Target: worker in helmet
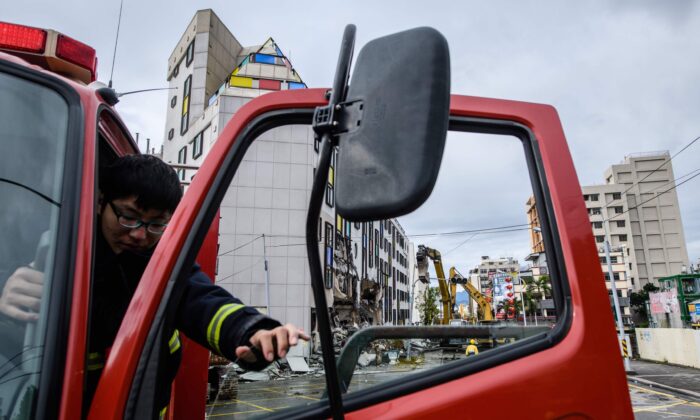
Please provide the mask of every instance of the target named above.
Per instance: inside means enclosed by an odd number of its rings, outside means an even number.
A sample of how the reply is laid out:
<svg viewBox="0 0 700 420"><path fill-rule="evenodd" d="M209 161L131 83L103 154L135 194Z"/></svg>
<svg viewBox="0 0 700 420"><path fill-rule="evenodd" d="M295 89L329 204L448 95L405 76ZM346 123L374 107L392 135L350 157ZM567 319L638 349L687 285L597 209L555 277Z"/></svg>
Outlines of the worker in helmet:
<svg viewBox="0 0 700 420"><path fill-rule="evenodd" d="M477 346L476 345L476 340L472 339L470 339L469 344L466 349L465 354L467 357L471 356L478 355L479 351Z"/></svg>

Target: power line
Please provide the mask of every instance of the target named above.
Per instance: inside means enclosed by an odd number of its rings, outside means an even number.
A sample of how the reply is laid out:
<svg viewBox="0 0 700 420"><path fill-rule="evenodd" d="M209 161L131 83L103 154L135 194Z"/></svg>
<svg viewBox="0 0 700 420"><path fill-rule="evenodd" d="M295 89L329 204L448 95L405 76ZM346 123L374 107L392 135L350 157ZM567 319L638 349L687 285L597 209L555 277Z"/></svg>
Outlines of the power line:
<svg viewBox="0 0 700 420"><path fill-rule="evenodd" d="M297 243L293 244L287 244L271 245L267 245L266 248L286 247L297 246L304 246L307 244L305 243Z"/></svg>
<svg viewBox="0 0 700 420"><path fill-rule="evenodd" d="M448 232L430 233L407 235L405 236L414 238L416 237L439 236L462 235L460 234L478 233L494 231L490 233L496 233L503 229L517 228L525 226L531 226L527 223L525 224L520 224L504 226L489 228L485 228L468 230Z"/></svg>
<svg viewBox="0 0 700 420"><path fill-rule="evenodd" d="M698 168L677 178L673 180L669 181L662 185L654 188L653 190L648 192L652 192L655 190L659 190L659 189L664 187L667 185L672 184L680 180L696 173L700 171L700 168Z"/></svg>
<svg viewBox="0 0 700 420"><path fill-rule="evenodd" d="M622 200L626 192L627 192L634 187L642 182L654 173L664 166L669 163L677 156L688 148L698 140L700 139L700 136L698 136L676 153L667 160L663 162L656 168L640 180L636 182L631 184L626 190L621 193L620 199L615 199L609 202L604 203L606 207L618 200Z"/></svg>
<svg viewBox="0 0 700 420"><path fill-rule="evenodd" d="M635 209L648 202L655 199L664 194L678 187L700 175L700 172L696 173L696 174L682 182L644 201L633 207L629 208L625 211L619 214L617 214L607 219L602 221L609 221L613 219L623 215L628 212Z"/></svg>
<svg viewBox="0 0 700 420"><path fill-rule="evenodd" d="M216 284L233 284L231 283L221 283L224 282L222 281L235 276L254 267L255 266L264 259L264 257L260 257L260 258L250 265L245 268L238 271L225 277L221 278L216 281Z"/></svg>
<svg viewBox="0 0 700 420"><path fill-rule="evenodd" d="M465 244L477 235L478 235L478 233L474 233L465 240L455 247L443 254L441 255L444 256L459 248Z"/></svg>
<svg viewBox="0 0 700 420"><path fill-rule="evenodd" d="M236 251L252 243L258 239L262 238L262 235L260 235L245 243L235 248L225 252L217 255L217 257L223 256Z"/></svg>

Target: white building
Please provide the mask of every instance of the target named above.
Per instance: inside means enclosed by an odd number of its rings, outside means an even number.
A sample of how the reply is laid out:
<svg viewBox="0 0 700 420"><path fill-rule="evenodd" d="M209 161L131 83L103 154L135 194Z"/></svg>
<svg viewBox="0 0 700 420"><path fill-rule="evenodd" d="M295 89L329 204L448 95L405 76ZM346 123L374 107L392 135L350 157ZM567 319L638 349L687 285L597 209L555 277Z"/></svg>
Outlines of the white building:
<svg viewBox="0 0 700 420"><path fill-rule="evenodd" d="M469 279L485 297L490 300L493 309L498 317L498 303L504 299L510 299L522 301L523 285L519 277L520 267L517 259L509 257L492 258L488 256L482 256L479 265L470 271ZM504 276L508 277L508 284L501 284ZM512 288L505 289L510 284ZM475 303L471 303L473 308Z"/></svg>
<svg viewBox="0 0 700 420"><path fill-rule="evenodd" d="M309 126L284 126L264 132L247 151L222 203L216 281L246 303L284 322L292 322L310 332L316 326L305 242L306 215L314 171L318 158L318 143ZM253 98L273 91L306 87L289 60L271 37L260 46L243 47L211 10L201 10L196 13L171 55L168 64L168 80L173 92L168 104L163 151L163 159L177 168L183 185L188 185L225 125L240 108ZM404 231L396 220L369 223L351 224L336 215L334 199L335 171L332 167L319 223L319 249L324 272L327 302L334 312L334 321L361 325L363 321L401 323L408 319L408 242ZM308 346L300 349L307 354Z"/></svg>
<svg viewBox="0 0 700 420"><path fill-rule="evenodd" d="M675 188L674 174L670 154L666 152L639 153L627 156L622 163L612 166L605 171L606 185L618 185L623 187L624 196L617 201L618 205L627 206L631 238L628 247L634 250L629 253L633 264L632 271L635 278L634 288L639 289L650 281L658 286L659 278L681 273L684 266L689 267L689 261L678 200Z"/></svg>
<svg viewBox="0 0 700 420"><path fill-rule="evenodd" d="M612 297L612 286L605 252L606 230L608 231L611 249L610 255L613 274L621 308L625 317L631 316L629 305L629 295L634 290L638 277L634 253L630 251L631 231L627 203L620 199L625 188L623 185L609 184L605 185L582 186L583 198L586 206L598 252L599 259L609 293Z"/></svg>

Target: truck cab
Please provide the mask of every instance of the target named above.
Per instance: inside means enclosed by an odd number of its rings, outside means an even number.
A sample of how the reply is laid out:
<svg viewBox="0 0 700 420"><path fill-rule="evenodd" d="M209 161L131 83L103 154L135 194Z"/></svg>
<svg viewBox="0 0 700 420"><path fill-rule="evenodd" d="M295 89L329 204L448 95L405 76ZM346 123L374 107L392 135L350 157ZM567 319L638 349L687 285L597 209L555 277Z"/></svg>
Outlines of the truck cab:
<svg viewBox="0 0 700 420"><path fill-rule="evenodd" d="M519 391L507 395L509 404L537 418L601 417L632 418L631 406L606 292L601 271L577 177L556 110L549 105L450 94L447 45L440 35L424 28L383 38L368 44L360 54L348 89L349 70L355 34L346 32L334 89L307 89L266 94L245 104L225 127L187 191L150 260L109 355L92 404L88 407L83 399L85 372L91 367L86 348L90 309L99 168L120 155L140 152L114 107L117 98L113 90L96 82L94 49L53 31L0 22L0 137L4 150L0 166L0 285L17 270L27 266L43 272L41 305L25 308L36 317L25 323L3 315L0 324L0 418L116 419L148 417L153 411L152 385L159 361L155 349L180 286L195 260L214 278L219 207L247 151L270 129L291 125L312 126L323 140L313 191L325 189L329 159L324 166L323 153L337 153L338 210L347 220L362 222L398 216L418 208L429 196L437 177L447 132L510 136L519 146L536 201L549 264L558 321L549 327L486 325L374 327L361 330L345 343L339 356L327 347L332 341L327 311L316 310L324 358L325 394L286 409L264 411L274 418L439 418L490 414L504 402L503 390L537 389L538 398ZM360 349L373 340L447 338L509 337L510 343L471 358L433 366L360 388L352 379ZM183 365L175 382L168 418L205 418L207 351L184 339ZM316 308L327 308L318 260L317 221L310 203L306 240ZM348 198L360 179L382 175L393 190L380 185L362 197ZM415 57L422 42L434 55L421 70L393 67ZM423 85L407 101L406 86ZM384 70L368 76L367 62ZM371 147L374 167L365 165ZM405 134L404 144L388 131ZM419 123L424 130L404 130Z"/></svg>

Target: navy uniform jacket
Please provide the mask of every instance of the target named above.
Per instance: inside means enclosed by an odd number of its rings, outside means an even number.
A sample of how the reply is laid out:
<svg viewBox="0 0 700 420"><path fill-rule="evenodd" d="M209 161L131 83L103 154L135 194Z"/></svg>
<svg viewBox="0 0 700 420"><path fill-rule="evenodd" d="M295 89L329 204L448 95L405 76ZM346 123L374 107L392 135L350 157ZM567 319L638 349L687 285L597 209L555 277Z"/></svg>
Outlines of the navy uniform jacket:
<svg viewBox="0 0 700 420"><path fill-rule="evenodd" d="M167 341L163 346L168 351L163 380L169 386L161 386L162 390L156 393L157 404L161 409L160 416L164 414L170 398L170 383L175 377L181 359L180 332L210 350L231 360L236 360L235 351L236 347L247 344L250 337L259 329L273 329L281 324L261 314L253 308L244 305L225 290L213 284L208 277L195 265L187 282L175 314L174 327L163 335ZM151 255L140 255L125 251L118 255L113 252L100 232L97 239L94 277L89 325L88 370L85 403L88 408L91 401L105 361L134 292ZM238 363L247 369L260 370L268 364L264 359L252 364Z"/></svg>

